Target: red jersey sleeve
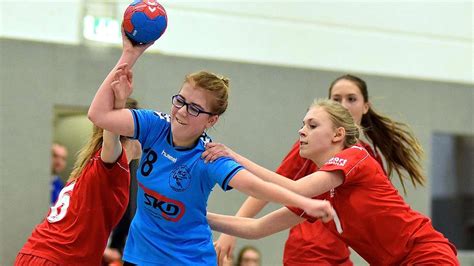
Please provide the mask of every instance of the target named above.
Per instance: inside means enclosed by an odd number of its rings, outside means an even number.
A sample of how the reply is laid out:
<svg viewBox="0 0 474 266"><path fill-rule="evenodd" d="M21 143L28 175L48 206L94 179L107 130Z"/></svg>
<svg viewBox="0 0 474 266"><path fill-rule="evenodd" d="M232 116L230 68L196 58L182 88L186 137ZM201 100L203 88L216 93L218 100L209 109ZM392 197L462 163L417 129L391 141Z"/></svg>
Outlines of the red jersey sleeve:
<svg viewBox="0 0 474 266"><path fill-rule="evenodd" d="M98 150L94 157L94 159L98 161L97 162L99 167L111 172L115 173L123 171L128 172L129 172L128 160L126 154L125 150L122 146L122 151L120 155L114 163L105 163L100 156L102 148Z"/></svg>
<svg viewBox="0 0 474 266"><path fill-rule="evenodd" d="M343 184L358 182L354 179L359 175L354 175L358 171L354 171L358 166L361 162L368 158L370 155L365 149L358 146L353 146L346 149L337 154L333 157L328 160L319 170L328 172L337 171L342 171L344 178Z"/></svg>
<svg viewBox="0 0 474 266"><path fill-rule="evenodd" d="M93 168L96 168L96 171L100 173L100 172L104 173L99 180L96 180L98 183L106 185L115 185L122 184L126 180L120 180L122 176L129 176L130 171L126 154L125 150L122 147L122 152L115 163L106 163L100 158L101 152L100 148L95 155L91 160L94 161L92 165Z"/></svg>

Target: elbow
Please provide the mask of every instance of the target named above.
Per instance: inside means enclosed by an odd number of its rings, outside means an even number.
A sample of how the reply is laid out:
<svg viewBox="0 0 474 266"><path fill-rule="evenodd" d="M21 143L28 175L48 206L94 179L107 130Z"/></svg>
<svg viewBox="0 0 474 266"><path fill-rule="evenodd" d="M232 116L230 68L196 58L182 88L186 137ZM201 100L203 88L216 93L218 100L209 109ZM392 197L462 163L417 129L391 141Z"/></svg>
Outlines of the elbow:
<svg viewBox="0 0 474 266"><path fill-rule="evenodd" d="M87 115L88 119L95 125L102 128L101 123L100 116L97 111L96 112L93 108L89 108Z"/></svg>
<svg viewBox="0 0 474 266"><path fill-rule="evenodd" d="M88 119L93 123L95 124L97 120L97 116L95 111L94 113L94 110L91 108L89 108L87 115Z"/></svg>

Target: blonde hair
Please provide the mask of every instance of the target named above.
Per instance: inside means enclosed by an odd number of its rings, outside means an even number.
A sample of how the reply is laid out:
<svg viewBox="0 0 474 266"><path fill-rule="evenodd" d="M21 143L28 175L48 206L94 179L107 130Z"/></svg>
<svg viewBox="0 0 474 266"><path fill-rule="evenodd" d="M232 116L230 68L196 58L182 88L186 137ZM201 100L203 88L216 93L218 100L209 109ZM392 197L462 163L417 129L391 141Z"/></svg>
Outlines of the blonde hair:
<svg viewBox="0 0 474 266"><path fill-rule="evenodd" d="M359 126L355 123L353 118L349 111L345 108L339 103L335 101L327 99L315 99L310 108L322 107L328 114L330 118L333 123L335 129L341 127L345 129L345 133L344 146L346 148L354 145L358 142L359 138L360 132Z"/></svg>
<svg viewBox="0 0 474 266"><path fill-rule="evenodd" d="M102 147L103 139L103 129L93 125L93 129L91 138L88 141L79 151L77 154L77 158L74 164L73 169L69 177L68 182L77 180L88 163L94 154ZM132 98L128 98L126 104L126 108L133 109L138 109L138 102ZM121 141L124 141L126 138L121 137Z"/></svg>
<svg viewBox="0 0 474 266"><path fill-rule="evenodd" d="M370 105L368 112L362 116L361 126L364 130L364 134L373 144L375 149L378 148L385 158L388 169L388 176L391 176L394 169L398 176L404 191L406 193L404 179L410 179L415 188L417 183L424 186L425 179L420 162L424 155L423 148L407 124L393 120L375 111ZM346 74L335 79L330 86L329 91L329 98L331 97L332 89L335 84L341 80L346 80L351 82L358 87L364 99L365 104L369 102L369 96L366 82L360 78L352 75Z"/></svg>
<svg viewBox="0 0 474 266"><path fill-rule="evenodd" d="M99 150L102 145L103 139L103 129L93 125L93 130L91 138L88 141L80 150L77 155L77 159L76 160L68 181L72 181L76 180L80 175L89 161L97 150Z"/></svg>
<svg viewBox="0 0 474 266"><path fill-rule="evenodd" d="M201 88L211 93L213 97L213 100L211 104L211 112L214 114L219 115L223 114L226 110L228 105L229 87L230 87L228 78L206 71L200 71L186 75L185 82L194 81L197 87Z"/></svg>

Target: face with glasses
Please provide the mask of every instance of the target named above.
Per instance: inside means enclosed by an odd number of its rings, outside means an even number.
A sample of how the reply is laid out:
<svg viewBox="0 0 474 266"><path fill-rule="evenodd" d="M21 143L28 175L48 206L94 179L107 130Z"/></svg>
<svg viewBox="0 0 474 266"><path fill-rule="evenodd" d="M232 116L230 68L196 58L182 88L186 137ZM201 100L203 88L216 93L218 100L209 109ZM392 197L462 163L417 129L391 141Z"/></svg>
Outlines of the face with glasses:
<svg viewBox="0 0 474 266"><path fill-rule="evenodd" d="M182 95L178 94L172 97L172 102L173 106L179 109L185 106L188 114L196 117L202 114L214 115L213 113L209 112L203 110L203 108L193 103L187 103L185 98Z"/></svg>
<svg viewBox="0 0 474 266"><path fill-rule="evenodd" d="M207 91L201 88L195 86L194 81L189 82L185 82L178 94L172 97L171 124L171 129L173 137L173 143L175 146L186 147L192 146L205 130L213 126L217 122L219 115L214 115L211 111L212 95Z"/></svg>

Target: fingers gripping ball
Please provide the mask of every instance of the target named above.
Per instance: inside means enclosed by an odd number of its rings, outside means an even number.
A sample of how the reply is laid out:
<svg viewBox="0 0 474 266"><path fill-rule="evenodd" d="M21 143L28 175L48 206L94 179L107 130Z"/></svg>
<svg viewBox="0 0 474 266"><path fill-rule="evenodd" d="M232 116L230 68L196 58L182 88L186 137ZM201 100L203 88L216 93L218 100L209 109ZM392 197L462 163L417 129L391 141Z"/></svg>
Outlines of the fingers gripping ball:
<svg viewBox="0 0 474 266"><path fill-rule="evenodd" d="M165 9L155 0L136 0L129 5L124 14L123 25L125 33L129 39L136 43L143 44L149 43L157 40L165 31L167 27L167 15Z"/></svg>

